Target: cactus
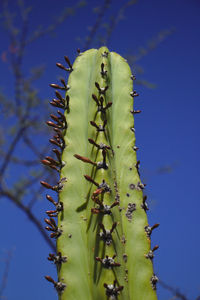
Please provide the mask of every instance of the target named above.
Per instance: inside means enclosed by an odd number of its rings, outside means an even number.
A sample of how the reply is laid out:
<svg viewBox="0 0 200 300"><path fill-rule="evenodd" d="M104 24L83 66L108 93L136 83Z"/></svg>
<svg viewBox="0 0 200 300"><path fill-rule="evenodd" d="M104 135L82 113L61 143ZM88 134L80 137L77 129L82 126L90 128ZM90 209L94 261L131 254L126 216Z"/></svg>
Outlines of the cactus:
<svg viewBox="0 0 200 300"><path fill-rule="evenodd" d="M58 275L58 281L54 281L50 276L45 276L54 286L58 292L59 300L101 300L105 299L138 300L156 300L156 284L159 278L154 274L152 262L157 245L151 250L150 237L153 229L160 224L149 227L146 212L148 208L143 191L145 185L141 181L139 175L139 162L136 157L137 148L135 144L134 114L141 112L133 109L133 100L138 95L133 89L133 83L134 77L125 59L104 47L97 49L92 49L82 53L78 52L78 56L72 66L67 56L65 59L69 67L57 63L58 67L69 72L68 84L61 78L62 86L51 84L56 90L56 95L58 99L54 99L50 102L52 106L64 109L64 114L58 109L58 116L51 115L52 121L46 123L55 130L55 136L49 141L59 148L53 150L57 159L48 156L41 162L60 173L60 180L54 187L41 180L43 186L58 193L58 203L48 194L47 199L55 205L55 209L46 212L49 217L45 219L47 230L52 231L50 236L56 239L57 254L49 254L48 259L56 264ZM66 91L65 98L57 91L59 89ZM54 217L58 217L58 223L55 222Z"/></svg>

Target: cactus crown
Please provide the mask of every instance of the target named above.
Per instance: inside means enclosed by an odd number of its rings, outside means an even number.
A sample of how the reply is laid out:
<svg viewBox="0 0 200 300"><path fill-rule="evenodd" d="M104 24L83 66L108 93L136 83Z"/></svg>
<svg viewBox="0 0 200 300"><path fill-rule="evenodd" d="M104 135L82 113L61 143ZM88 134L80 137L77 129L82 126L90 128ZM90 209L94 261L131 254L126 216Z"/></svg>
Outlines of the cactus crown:
<svg viewBox="0 0 200 300"><path fill-rule="evenodd" d="M61 79L62 86L55 84L50 85L57 89L66 90L64 99L59 92L55 92L58 99L53 99L51 104L64 110L64 115L59 109L58 116L50 115L54 122L48 121L48 125L53 127L56 135L49 141L60 149L53 149L57 159L46 157L42 162L46 165L60 172L60 180L54 187L42 181L43 186L58 193L59 201L55 202L51 196L47 194L47 199L55 205L55 210L47 212L49 218L45 219L52 238L56 238L57 248L57 254L50 254L48 259L56 264L58 272L58 281L54 281L50 276L46 276L47 280L53 283L59 295L60 300L72 300L76 299L87 300L117 299L126 300L156 300L156 283L158 279L153 272L152 261L157 245L151 251L150 238L152 231L159 224L149 227L146 213L148 209L143 191L145 185L141 181L139 175L139 162L136 157L135 133L133 115L141 111L133 111L133 100L138 95L133 89L133 81L134 77L125 59L103 46L99 50L93 49L79 54L73 65L66 56L67 68L58 63L58 67L70 72L68 83ZM58 216L58 223L53 219Z"/></svg>

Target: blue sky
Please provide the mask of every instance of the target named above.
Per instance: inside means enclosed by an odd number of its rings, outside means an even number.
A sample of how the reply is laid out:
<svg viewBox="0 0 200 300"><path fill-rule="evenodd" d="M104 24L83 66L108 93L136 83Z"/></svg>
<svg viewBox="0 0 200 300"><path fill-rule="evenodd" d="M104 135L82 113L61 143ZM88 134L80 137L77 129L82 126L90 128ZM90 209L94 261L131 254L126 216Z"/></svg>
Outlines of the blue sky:
<svg viewBox="0 0 200 300"><path fill-rule="evenodd" d="M160 223L160 227L152 234L152 245L159 244L160 248L157 252L154 262L156 274L165 282L181 289L190 300L194 300L200 293L199 270L199 251L200 247L199 232L199 213L200 203L198 187L200 178L199 173L200 166L199 153L200 145L199 138L200 120L199 116L200 106L199 72L200 66L199 54L200 50L200 2L196 0L170 0L166 1L150 0L141 0L125 12L125 17L117 26L108 45L110 50L117 52L123 56L134 53L142 46L146 47L149 40L156 37L160 31L174 28L174 32L146 56L136 63L144 70L142 74L136 74L136 78L145 80L157 86L152 89L139 85L135 88L140 95L134 107L142 110L142 114L136 116L136 140L139 147L138 158L141 162L141 172L144 180L147 184L146 192L148 196L150 209L149 214L149 224ZM0 260L0 277L3 271L6 250L13 249L13 256L11 262L7 286L4 295L8 300L31 299L56 299L56 293L42 277L48 273L55 277L55 271L46 258L49 252L49 247L38 233L37 229L28 221L27 217L12 204L1 198L0 202L2 214L0 220L1 235ZM57 29L55 37L46 36L27 49L24 64L24 73L28 72L29 67L39 64L47 65L45 74L36 84L42 98L50 99L53 94L48 85L63 73L55 68L55 62L63 62L63 56L68 55L73 62L76 49L82 47L81 41L88 33L88 27L93 25L96 17L92 11L92 7L97 6L103 1L88 1L88 5L78 10L75 16L70 17L66 23ZM31 31L39 24L46 26L59 14L64 6L72 5L73 1L50 1L27 0L26 4L34 7L29 21ZM13 96L13 79L6 63L0 60L1 79L0 87L9 97ZM45 199L36 204L35 211L42 220L45 216L44 211L47 206ZM6 51L8 45L8 37L2 28L0 52ZM170 294L159 286L158 295L160 300L169 300ZM114 15L123 1L113 1L113 5L105 17L112 13ZM16 177L21 170L16 169L12 175ZM170 171L162 173L163 166Z"/></svg>

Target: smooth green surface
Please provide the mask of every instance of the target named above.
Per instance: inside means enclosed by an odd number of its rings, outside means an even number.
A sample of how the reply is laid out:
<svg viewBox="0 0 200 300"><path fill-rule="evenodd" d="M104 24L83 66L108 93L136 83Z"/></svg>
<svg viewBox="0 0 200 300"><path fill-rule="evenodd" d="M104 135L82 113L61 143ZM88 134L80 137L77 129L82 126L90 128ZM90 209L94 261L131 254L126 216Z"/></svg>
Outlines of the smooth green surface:
<svg viewBox="0 0 200 300"><path fill-rule="evenodd" d="M109 52L107 48L103 47L98 50L92 49L78 56L73 66L73 70L69 77L68 83L71 89L67 92L70 98L70 112L65 111L68 127L65 136L66 147L63 153L62 160L67 164L62 168L61 177L67 178L64 188L59 197L64 204L64 210L58 219L58 227L62 229L64 233L57 239L57 250L68 257L68 261L62 264L59 274L59 281L66 283L67 287L59 298L63 300L79 299L84 300L99 300L108 299L105 293L104 283L112 284L115 278L119 285L125 286L117 299L126 300L157 300L156 294L151 285L150 280L153 273L152 262L144 256L150 249L150 241L147 237L144 228L148 223L146 214L141 207L142 201L142 191L129 189L130 184L136 185L140 180L135 165L137 161L135 152L132 148L135 144L135 134L130 128L134 127L133 115L129 112L133 107L133 99L130 95L133 85L129 66L121 56L112 52L107 57L102 55L105 51ZM89 175L100 184L104 179L111 189L111 193L105 193L103 197L103 203L109 205L113 203L117 194L120 200L120 204L112 209L112 215L92 214L90 209L99 206L90 198L97 187L84 179L85 174ZM108 170L102 169L96 170L96 167L78 160L73 155L77 154L86 157L95 162L102 162L102 152L88 142L88 138L92 138L97 144L104 143L113 149L107 151L106 159L108 166ZM98 82L101 88L108 86L104 99L104 106L109 102L114 103L105 113L97 112L96 102L92 98L92 94L100 96L94 82ZM99 222L103 223L106 229L110 229L115 221L118 225L112 234L113 242L109 247L99 238L100 227ZM117 255L115 261L121 265L110 270L103 268L101 262L96 261L95 257L103 258L107 255L112 257L115 253ZM98 125L103 123L104 118L108 119L105 132L98 132L89 122L94 120ZM131 221L127 219L126 212L128 203L136 203L136 209L133 213ZM100 72L102 61L108 74L103 77ZM127 263L123 259L124 254L128 256ZM124 245L123 241L124 236L127 241Z"/></svg>

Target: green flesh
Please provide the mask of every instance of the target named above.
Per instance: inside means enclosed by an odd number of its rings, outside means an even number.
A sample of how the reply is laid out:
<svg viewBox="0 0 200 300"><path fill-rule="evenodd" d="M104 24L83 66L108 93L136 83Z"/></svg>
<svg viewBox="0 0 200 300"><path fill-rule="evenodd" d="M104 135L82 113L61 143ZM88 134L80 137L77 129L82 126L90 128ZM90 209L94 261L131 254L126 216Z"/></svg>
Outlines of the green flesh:
<svg viewBox="0 0 200 300"><path fill-rule="evenodd" d="M134 85L131 78L131 71L127 63L120 55L109 51L105 46L98 50L92 49L80 54L73 65L73 70L69 77L68 84L70 88L67 92L70 98L69 105L69 111L65 111L68 128L64 133L64 137L66 146L62 155L62 161L66 164L61 170L61 178L67 178L63 188L59 193L59 201L63 202L64 209L58 216L58 227L62 230L62 234L57 240L57 251L67 258L67 262L62 263L58 270L58 280L66 284L66 288L59 295L59 300L104 300L108 299L131 300L157 300L156 291L152 288L151 279L153 272L152 261L144 256L150 251L150 240L147 236L144 227L148 225L146 211L140 206L143 202L143 192L137 183L141 183L136 166L137 161L136 152L132 149L135 145L135 133L130 129L134 127L133 113L129 112L133 109L133 98L130 94ZM104 180L110 188L112 192L103 192L98 199L105 205L111 205L118 199L120 204L113 207L110 215L106 215L101 212L92 214L91 209L98 210L99 205L92 200L92 194L99 188L85 179L83 175L89 175L100 185ZM103 143L111 148L106 150L106 162L109 169L99 169L93 165L82 161L74 157L75 153L97 163L103 161L102 151L88 142L89 137L99 144ZM99 92L95 82L102 88L108 86L104 96L104 107L111 101L113 105L104 112L97 112L97 106L92 97L94 93L99 100ZM112 243L108 246L100 237L101 229L98 223L103 223L106 230L110 230L116 221L117 225L112 234ZM103 284L112 285L116 279L116 287L123 286L123 290L121 290L116 298L106 296L106 289ZM96 260L96 256L103 259L107 255L112 258L116 254L114 261L122 265L106 269L101 262ZM106 119L105 131L97 131L95 127L91 125L89 121L95 121L98 126ZM127 208L129 203L134 203L136 208L127 218ZM101 75L101 66L103 62L106 75Z"/></svg>

